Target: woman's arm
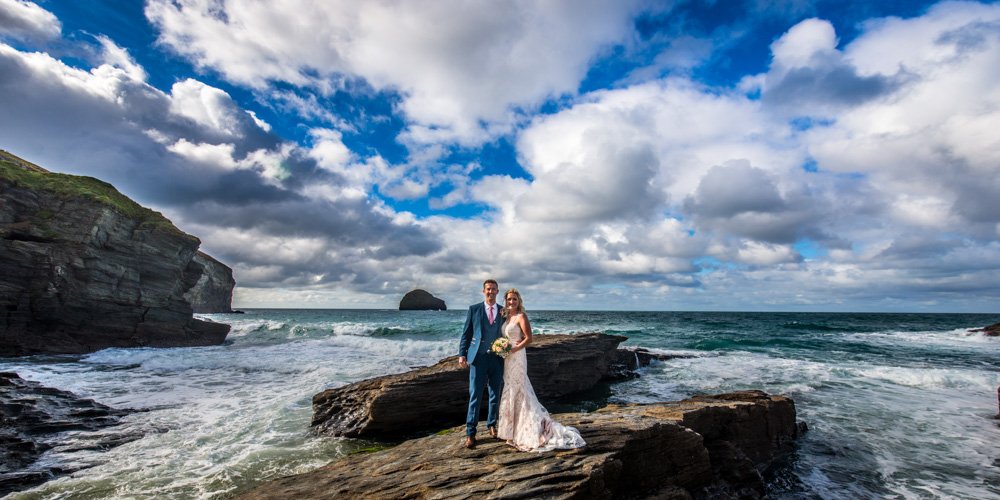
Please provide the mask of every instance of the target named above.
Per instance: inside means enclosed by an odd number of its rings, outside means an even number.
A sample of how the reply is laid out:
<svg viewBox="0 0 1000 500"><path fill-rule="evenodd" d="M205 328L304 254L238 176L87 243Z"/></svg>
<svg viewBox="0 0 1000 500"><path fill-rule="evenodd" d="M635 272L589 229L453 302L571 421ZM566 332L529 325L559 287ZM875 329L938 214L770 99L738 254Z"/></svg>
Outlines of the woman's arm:
<svg viewBox="0 0 1000 500"><path fill-rule="evenodd" d="M532 339L532 330L526 313L522 313L517 319L517 323L521 329L524 336L522 340L516 343L511 352L514 352L520 349L522 349L529 345Z"/></svg>

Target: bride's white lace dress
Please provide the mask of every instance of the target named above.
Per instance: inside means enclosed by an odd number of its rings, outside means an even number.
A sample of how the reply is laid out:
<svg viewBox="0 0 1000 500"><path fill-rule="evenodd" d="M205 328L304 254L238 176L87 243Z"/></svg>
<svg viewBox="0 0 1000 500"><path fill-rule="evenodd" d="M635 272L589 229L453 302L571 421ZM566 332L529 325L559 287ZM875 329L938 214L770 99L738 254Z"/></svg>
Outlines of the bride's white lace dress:
<svg viewBox="0 0 1000 500"><path fill-rule="evenodd" d="M557 449L569 449L583 447L585 443L580 434L575 428L562 425L551 418L548 412L538 401L527 374L526 352L524 348L506 357L504 368L504 386L501 399L498 427L498 437L510 442L522 451L542 452ZM520 341L523 336L520 326L514 320L515 316L508 320L503 327L503 333L513 344Z"/></svg>

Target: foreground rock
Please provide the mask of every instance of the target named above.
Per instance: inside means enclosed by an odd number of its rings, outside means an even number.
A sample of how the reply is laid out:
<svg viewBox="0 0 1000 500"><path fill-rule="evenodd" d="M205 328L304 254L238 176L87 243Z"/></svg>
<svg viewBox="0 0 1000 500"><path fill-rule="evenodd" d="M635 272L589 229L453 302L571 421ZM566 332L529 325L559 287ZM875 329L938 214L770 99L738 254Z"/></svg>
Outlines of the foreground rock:
<svg viewBox="0 0 1000 500"><path fill-rule="evenodd" d="M765 492L760 473L778 456L790 450L799 433L793 401L784 397L767 395L758 391L746 391L669 403L607 407L595 413L558 414L556 419L578 428L588 445L583 449L539 454L519 452L498 441L485 438L475 450L467 450L461 445L462 427L452 429L450 433L415 439L382 451L351 455L312 472L278 479L241 494L242 499L306 498L628 498L762 498Z"/></svg>
<svg viewBox="0 0 1000 500"><path fill-rule="evenodd" d="M983 328L975 329L970 330L970 332L982 332L986 336L1000 336L1000 323L997 323Z"/></svg>
<svg viewBox="0 0 1000 500"><path fill-rule="evenodd" d="M156 346L161 347L221 344L230 329L228 325L195 320L191 303L184 297L207 274L224 274L228 268L198 257L199 239L180 231L160 214L140 206L108 184L92 178L52 173L0 150L0 357L44 353L85 353L108 347ZM231 290L204 291L203 296L231 296Z"/></svg>
<svg viewBox="0 0 1000 500"><path fill-rule="evenodd" d="M71 431L93 431L117 425L122 417L130 412L111 408L88 399L82 399L70 393L21 379L17 374L0 372L0 496L32 487L58 476L78 470L81 465L70 466L47 461L43 465L36 462L45 451L55 448L65 451L88 449L106 449L143 437L140 435L125 433L110 433L88 436L77 435L72 442L64 437Z"/></svg>
<svg viewBox="0 0 1000 500"><path fill-rule="evenodd" d="M404 295L399 304L399 310L447 310L446 303L441 299L434 296L425 290L419 289L415 289Z"/></svg>
<svg viewBox="0 0 1000 500"><path fill-rule="evenodd" d="M399 374L379 377L324 391L314 396L312 425L315 432L336 436L376 439L396 439L463 423L468 401L468 370L458 367L457 356L442 359L434 365ZM563 396L590 389L603 380L621 378L623 360L635 359L634 355L621 356L616 348L626 337L592 333L575 335L536 335L527 351L529 375L539 400L546 405Z"/></svg>

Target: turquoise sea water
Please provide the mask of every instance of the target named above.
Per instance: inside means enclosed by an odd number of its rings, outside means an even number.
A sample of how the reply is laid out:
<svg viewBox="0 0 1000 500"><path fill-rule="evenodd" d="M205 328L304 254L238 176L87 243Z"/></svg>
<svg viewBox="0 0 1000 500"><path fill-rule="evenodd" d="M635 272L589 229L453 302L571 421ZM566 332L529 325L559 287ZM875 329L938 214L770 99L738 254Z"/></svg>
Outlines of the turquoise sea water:
<svg viewBox="0 0 1000 500"><path fill-rule="evenodd" d="M772 498L1000 498L1000 421L994 420L1000 376L1000 340L967 331L1000 321L997 315L943 314L889 314L529 311L537 334L601 332L629 337L624 344L692 356L654 364L642 370L642 377L562 403L552 410L583 410L608 402L649 402L680 399L696 394L755 388L792 397L810 430L798 443L796 451L766 473ZM71 444L95 439L94 433L67 434L69 446L46 453L43 463L86 468L10 498L221 498L271 478L313 469L369 443L310 436L311 396L324 389L432 363L455 353L465 311L407 312L388 310L249 310L243 315L206 315L211 320L231 323L234 329L224 345L200 348L154 349L110 349L87 355L0 359L0 371L15 371L24 378L76 393L114 407L144 409L127 417L123 428L144 433L143 438L106 451L78 450Z"/></svg>

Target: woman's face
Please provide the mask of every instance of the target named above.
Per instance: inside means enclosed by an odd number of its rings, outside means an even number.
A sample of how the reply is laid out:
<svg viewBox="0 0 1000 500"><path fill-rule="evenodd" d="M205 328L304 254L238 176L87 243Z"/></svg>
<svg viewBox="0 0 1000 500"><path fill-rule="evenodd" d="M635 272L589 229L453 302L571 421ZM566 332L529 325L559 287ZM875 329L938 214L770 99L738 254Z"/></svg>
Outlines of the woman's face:
<svg viewBox="0 0 1000 500"><path fill-rule="evenodd" d="M512 309L517 309L519 301L517 295L511 294L505 297L505 305Z"/></svg>

